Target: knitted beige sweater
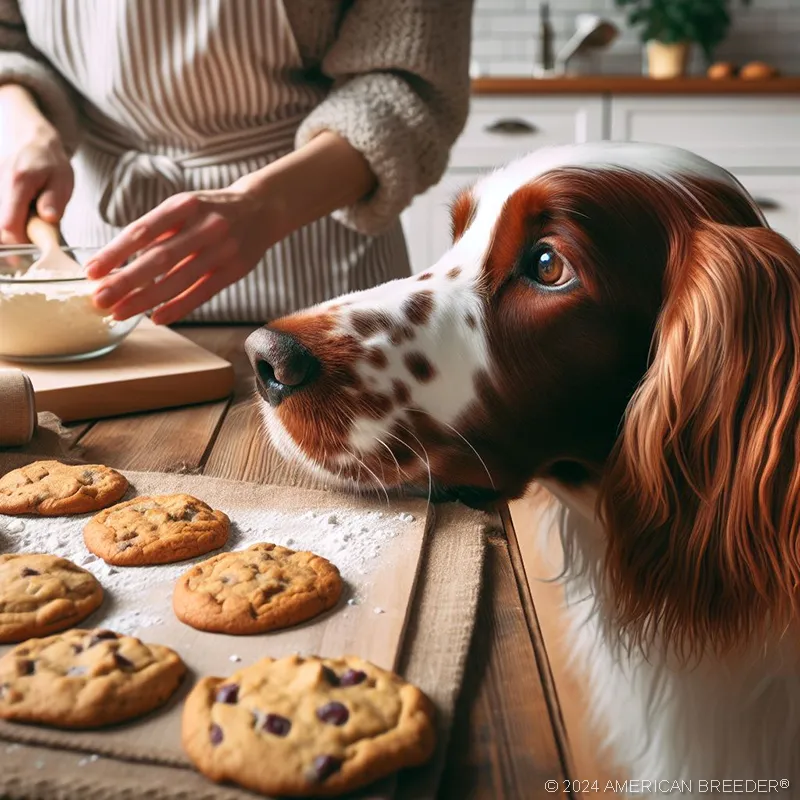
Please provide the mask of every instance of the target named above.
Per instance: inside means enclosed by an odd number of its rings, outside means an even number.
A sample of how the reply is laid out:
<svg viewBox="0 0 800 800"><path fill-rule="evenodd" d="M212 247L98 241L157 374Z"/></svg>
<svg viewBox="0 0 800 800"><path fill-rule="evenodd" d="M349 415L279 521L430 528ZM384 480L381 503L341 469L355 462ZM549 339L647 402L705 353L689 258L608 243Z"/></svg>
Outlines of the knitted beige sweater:
<svg viewBox="0 0 800 800"><path fill-rule="evenodd" d="M322 130L334 130L365 155L378 179L378 188L368 199L335 214L342 222L363 233L374 234L386 228L413 199L440 179L446 167L450 148L463 128L469 104L469 59L473 0L285 0L285 10L310 80L320 80L330 87L326 98L305 120L297 133L296 146L301 146ZM17 0L0 0L0 83L18 83L33 92L43 112L58 129L70 154L80 142L79 89L70 86L32 45L36 31L28 31Z"/></svg>

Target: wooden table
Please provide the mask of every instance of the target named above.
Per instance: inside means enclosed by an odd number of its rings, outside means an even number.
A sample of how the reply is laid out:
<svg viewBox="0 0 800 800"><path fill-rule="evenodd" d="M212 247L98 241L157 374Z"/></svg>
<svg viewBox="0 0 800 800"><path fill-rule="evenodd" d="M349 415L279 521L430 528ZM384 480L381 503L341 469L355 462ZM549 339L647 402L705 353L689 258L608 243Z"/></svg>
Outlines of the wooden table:
<svg viewBox="0 0 800 800"><path fill-rule="evenodd" d="M538 620L525 575L516 533L507 508L501 512L502 526L490 537L485 579L477 624L439 796L444 798L502 800L533 800L554 796L545 790L545 781L558 780L561 787L568 772L566 738ZM132 415L70 426L74 442L83 448L83 458L123 469L165 471L189 470L223 478L314 487L319 483L282 459L272 447L263 430L253 378L242 345L253 326L219 326L183 326L178 330L205 348L233 362L236 372L236 386L232 400L154 413Z"/></svg>

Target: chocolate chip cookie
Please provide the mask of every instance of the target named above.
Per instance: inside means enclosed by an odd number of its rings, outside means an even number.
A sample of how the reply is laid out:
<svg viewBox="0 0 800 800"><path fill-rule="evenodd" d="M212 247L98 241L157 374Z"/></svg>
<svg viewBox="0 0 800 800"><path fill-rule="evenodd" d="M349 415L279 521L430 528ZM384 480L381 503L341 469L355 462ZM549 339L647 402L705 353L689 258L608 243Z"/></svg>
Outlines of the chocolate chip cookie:
<svg viewBox="0 0 800 800"><path fill-rule="evenodd" d="M195 686L185 702L182 721L183 748L200 772L216 782L229 781L270 796L330 796L354 790L405 767L419 765L430 759L435 747L434 708L430 700L417 688L393 674L357 657L331 659L291 657L276 660L269 657L234 673L230 678L205 677Z"/></svg>
<svg viewBox="0 0 800 800"><path fill-rule="evenodd" d="M228 517L224 513L212 509L205 503L189 495L178 494L135 498L102 511L90 520L84 528L84 541L90 551L111 565L136 566L169 563L189 559L222 547L228 539L230 524Z"/></svg>
<svg viewBox="0 0 800 800"><path fill-rule="evenodd" d="M126 478L118 472L103 465L68 465L55 461L38 461L7 473L0 480L0 514L15 515L27 514L44 516L73 515L100 510L118 501L126 492L129 484Z"/></svg>
<svg viewBox="0 0 800 800"><path fill-rule="evenodd" d="M16 647L0 659L0 719L44 724L62 728L88 728L105 726L141 716L165 703L178 687L186 672L186 667L175 652L165 646L145 644L136 638L118 635L114 631L73 629L44 639L31 639Z"/></svg>
<svg viewBox="0 0 800 800"><path fill-rule="evenodd" d="M0 554L0 643L20 642L31 637L47 635L71 627L85 618L102 604L103 588L92 574L68 560L50 554Z"/></svg>
<svg viewBox="0 0 800 800"><path fill-rule="evenodd" d="M309 619L336 605L341 595L342 580L338 569L325 559L310 552L299 552L270 543L259 543L243 551L223 553L200 563L183 575L176 585L173 596L173 608L179 619L191 626L201 630L231 634L253 634L290 626Z"/></svg>

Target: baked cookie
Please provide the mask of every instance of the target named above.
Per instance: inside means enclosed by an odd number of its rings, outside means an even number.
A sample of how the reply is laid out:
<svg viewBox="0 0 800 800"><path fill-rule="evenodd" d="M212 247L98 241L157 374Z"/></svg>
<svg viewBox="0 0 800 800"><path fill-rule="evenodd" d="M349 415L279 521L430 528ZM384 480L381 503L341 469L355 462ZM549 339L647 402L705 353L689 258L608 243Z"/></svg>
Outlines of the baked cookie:
<svg viewBox="0 0 800 800"><path fill-rule="evenodd" d="M102 586L92 574L68 560L50 554L0 554L0 643L16 643L35 636L42 636L66 629L80 622L101 605L103 598Z"/></svg>
<svg viewBox="0 0 800 800"><path fill-rule="evenodd" d="M327 560L310 552L299 552L270 543L260 543L241 551L222 553L198 564L182 576L176 585L173 596L173 609L180 620L196 629L231 634L253 634L290 626L309 619L336 605L342 593L342 581L338 569Z"/></svg>
<svg viewBox="0 0 800 800"><path fill-rule="evenodd" d="M90 551L111 565L134 566L169 563L189 559L222 547L228 539L230 524L228 517L222 512L213 510L205 503L188 494L138 497L107 509L93 517L84 528L84 541Z"/></svg>
<svg viewBox="0 0 800 800"><path fill-rule="evenodd" d="M55 461L39 461L11 471L0 478L0 514L14 515L27 514L49 516L80 514L100 510L118 501L128 489L128 480L117 471L102 465L68 465Z"/></svg>
<svg viewBox="0 0 800 800"><path fill-rule="evenodd" d="M138 639L101 629L91 630L73 629L44 639L32 639L16 647L0 659L0 718L18 721L44 724L62 728L87 728L104 726L141 716L165 703L178 687L186 672L186 667L175 652L165 646L144 644Z"/></svg>
<svg viewBox="0 0 800 800"><path fill-rule="evenodd" d="M435 746L434 705L419 689L395 675L355 656L333 659L290 657L277 660L266 658L233 674L230 678L205 677L193 689L185 703L182 720L182 739L184 750L200 772L216 782L229 781L270 796L331 796L354 790L403 768L422 764L432 756Z"/></svg>

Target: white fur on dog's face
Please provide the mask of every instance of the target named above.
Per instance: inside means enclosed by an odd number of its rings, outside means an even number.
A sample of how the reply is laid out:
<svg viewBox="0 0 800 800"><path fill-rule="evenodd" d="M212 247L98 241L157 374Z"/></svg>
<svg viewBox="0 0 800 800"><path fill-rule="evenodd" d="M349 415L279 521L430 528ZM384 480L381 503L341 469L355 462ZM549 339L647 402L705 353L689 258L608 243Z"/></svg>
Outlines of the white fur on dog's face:
<svg viewBox="0 0 800 800"><path fill-rule="evenodd" d="M513 413L496 398L496 314L503 314L486 267L511 197L560 170L582 168L586 175L616 171L621 175L640 174L678 195L686 191L684 177L716 182L739 192L741 188L727 172L686 151L661 146L620 143L542 149L481 179L470 193L468 218L452 247L426 273L344 296L272 323L269 327L292 334L323 363L323 380L274 409L263 408L269 429L283 453L334 476L389 485L425 482L429 469L440 482L457 472L465 483L494 486L496 465L487 463L475 441L482 427L491 426L493 415ZM535 338L515 355L516 362L535 361L540 355L530 350ZM530 313L550 319L541 299L531 298ZM546 301L567 307L563 297ZM474 462L469 469L462 468L468 459Z"/></svg>

